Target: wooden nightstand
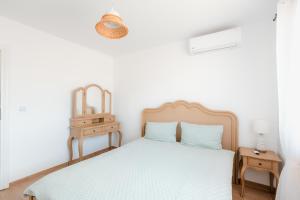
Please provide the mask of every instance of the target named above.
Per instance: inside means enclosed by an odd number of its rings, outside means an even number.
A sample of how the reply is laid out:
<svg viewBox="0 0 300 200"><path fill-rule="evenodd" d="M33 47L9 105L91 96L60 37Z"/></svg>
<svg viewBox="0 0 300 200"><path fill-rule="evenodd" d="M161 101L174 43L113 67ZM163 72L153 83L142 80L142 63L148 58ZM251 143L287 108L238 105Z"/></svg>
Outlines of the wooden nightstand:
<svg viewBox="0 0 300 200"><path fill-rule="evenodd" d="M269 172L270 176L270 189L272 192L273 188L273 181L275 176L276 182L276 188L278 183L279 177L279 165L281 162L281 160L278 155L271 151L267 151L266 153L261 153L257 155L253 153L254 149L252 148L248 148L242 147L239 149L239 153L242 158L242 162L241 177L242 190L241 194L242 198L244 196L245 188L245 180L244 175L247 168L250 168L261 171L265 171Z"/></svg>

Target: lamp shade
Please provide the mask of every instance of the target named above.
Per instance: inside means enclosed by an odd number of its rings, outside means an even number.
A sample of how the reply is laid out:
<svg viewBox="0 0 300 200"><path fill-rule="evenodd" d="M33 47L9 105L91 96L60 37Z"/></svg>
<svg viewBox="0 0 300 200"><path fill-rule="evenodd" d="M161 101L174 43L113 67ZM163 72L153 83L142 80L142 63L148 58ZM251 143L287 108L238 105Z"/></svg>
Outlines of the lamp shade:
<svg viewBox="0 0 300 200"><path fill-rule="evenodd" d="M265 120L255 120L253 126L255 134L256 133L262 134L266 134L269 133L270 129L269 123Z"/></svg>
<svg viewBox="0 0 300 200"><path fill-rule="evenodd" d="M123 22L120 16L116 11L112 9L111 11L102 16L101 20L96 24L95 28L98 33L103 36L110 39L118 39L123 37L127 35L128 33L128 29L126 25Z"/></svg>

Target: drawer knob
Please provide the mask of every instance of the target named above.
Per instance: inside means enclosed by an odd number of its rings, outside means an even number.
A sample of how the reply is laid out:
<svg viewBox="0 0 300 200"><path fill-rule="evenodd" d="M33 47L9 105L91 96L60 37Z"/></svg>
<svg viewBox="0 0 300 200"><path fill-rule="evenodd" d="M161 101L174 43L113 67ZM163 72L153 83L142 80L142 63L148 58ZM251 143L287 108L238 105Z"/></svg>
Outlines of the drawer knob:
<svg viewBox="0 0 300 200"><path fill-rule="evenodd" d="M93 130L93 132L96 132L96 130Z"/></svg>
<svg viewBox="0 0 300 200"><path fill-rule="evenodd" d="M263 163L259 163L259 166L263 165L261 164Z"/></svg>

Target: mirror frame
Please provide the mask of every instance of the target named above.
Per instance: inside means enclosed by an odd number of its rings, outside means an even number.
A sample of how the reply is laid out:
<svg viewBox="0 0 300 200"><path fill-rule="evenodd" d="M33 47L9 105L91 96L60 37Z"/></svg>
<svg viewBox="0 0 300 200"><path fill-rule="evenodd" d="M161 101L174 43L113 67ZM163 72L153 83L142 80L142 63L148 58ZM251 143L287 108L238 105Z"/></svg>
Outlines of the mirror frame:
<svg viewBox="0 0 300 200"><path fill-rule="evenodd" d="M112 95L110 91L102 88L102 87L96 84L90 84L85 87L80 87L74 90L72 96L72 117L75 118L79 117L83 117L90 114L87 114L87 95L88 89L95 87L99 89L99 91L101 94L101 101L102 99L101 106L101 113L107 113L106 111L106 95L110 96L109 97L109 111L108 113L111 114L112 108ZM77 96L78 92L81 92L82 90L82 115L78 115L77 108ZM96 113L94 114L98 114L100 113Z"/></svg>

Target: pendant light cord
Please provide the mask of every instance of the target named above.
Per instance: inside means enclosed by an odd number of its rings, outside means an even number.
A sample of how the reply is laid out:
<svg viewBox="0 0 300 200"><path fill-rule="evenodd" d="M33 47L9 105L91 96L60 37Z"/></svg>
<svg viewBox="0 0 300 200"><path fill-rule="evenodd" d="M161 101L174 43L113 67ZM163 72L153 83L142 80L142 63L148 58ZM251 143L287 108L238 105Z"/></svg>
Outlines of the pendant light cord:
<svg viewBox="0 0 300 200"><path fill-rule="evenodd" d="M115 6L114 0L111 0L111 10L114 10L114 6Z"/></svg>

